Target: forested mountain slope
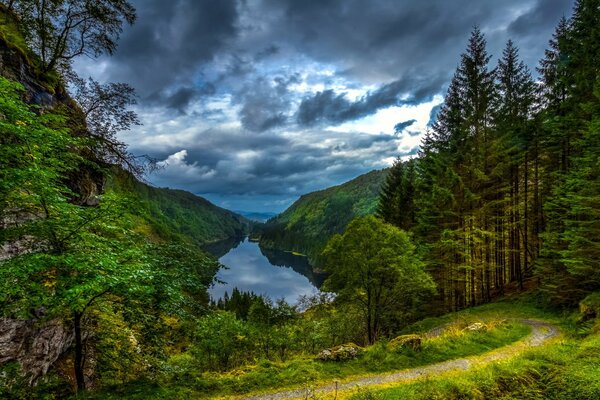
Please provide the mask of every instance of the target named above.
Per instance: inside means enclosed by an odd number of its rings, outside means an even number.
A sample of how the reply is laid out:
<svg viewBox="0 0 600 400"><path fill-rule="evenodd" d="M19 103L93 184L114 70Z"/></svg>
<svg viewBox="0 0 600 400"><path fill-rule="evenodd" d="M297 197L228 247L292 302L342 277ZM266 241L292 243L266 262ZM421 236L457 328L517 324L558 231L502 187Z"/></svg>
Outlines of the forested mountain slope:
<svg viewBox="0 0 600 400"><path fill-rule="evenodd" d="M147 229L149 234L157 236L165 240L185 240L195 244L204 244L247 234L250 229L252 222L243 216L217 206L205 199L186 191L166 188L158 188L150 186L137 180L127 173L121 172L113 177L110 184L123 194L127 194L133 200L131 212L141 218L144 222L143 226Z"/></svg>
<svg viewBox="0 0 600 400"><path fill-rule="evenodd" d="M317 256L329 239L336 233L342 233L353 218L376 213L378 202L379 192L388 170L376 170L365 174L343 184L304 195L280 215L268 221L264 228L260 242L263 247L280 249L300 252L306 254L313 259Z"/></svg>

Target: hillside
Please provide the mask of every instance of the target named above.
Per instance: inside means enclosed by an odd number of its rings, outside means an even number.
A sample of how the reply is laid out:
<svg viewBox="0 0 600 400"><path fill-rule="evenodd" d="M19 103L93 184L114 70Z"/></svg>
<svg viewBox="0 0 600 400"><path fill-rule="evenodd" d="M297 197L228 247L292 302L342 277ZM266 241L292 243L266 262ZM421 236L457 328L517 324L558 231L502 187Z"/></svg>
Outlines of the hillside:
<svg viewBox="0 0 600 400"><path fill-rule="evenodd" d="M294 251L308 255L313 261L327 242L330 237L337 233L342 233L353 218L374 213L378 203L379 192L388 170L376 170L365 174L343 184L304 195L282 213L276 217L268 221L264 227L260 242L262 247Z"/></svg>
<svg viewBox="0 0 600 400"><path fill-rule="evenodd" d="M164 240L184 240L199 245L244 235L249 232L252 222L243 216L217 206L205 199L186 191L173 189L153 187L136 180L129 175L121 172L115 176L109 185L120 191L128 194L135 203L131 213L140 217L144 222L141 229L147 229L149 234Z"/></svg>

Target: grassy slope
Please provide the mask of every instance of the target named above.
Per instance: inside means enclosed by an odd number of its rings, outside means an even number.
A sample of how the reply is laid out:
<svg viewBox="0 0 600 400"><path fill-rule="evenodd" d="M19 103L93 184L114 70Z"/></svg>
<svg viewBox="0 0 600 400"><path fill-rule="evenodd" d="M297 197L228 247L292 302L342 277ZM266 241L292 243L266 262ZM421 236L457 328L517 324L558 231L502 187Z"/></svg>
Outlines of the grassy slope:
<svg viewBox="0 0 600 400"><path fill-rule="evenodd" d="M577 314L563 315L545 313L522 303L498 303L482 307L492 313L504 310L514 316L536 317L557 322L565 335L558 340L554 340L540 347L527 351L511 360L464 373L453 373L445 374L436 379L420 380L409 384L393 385L376 390L363 390L348 397L353 400L432 399L571 399L600 399L600 319L579 323ZM440 320L426 320L420 323L423 329Z"/></svg>
<svg viewBox="0 0 600 400"><path fill-rule="evenodd" d="M135 180L123 173L118 173L108 185L121 193L128 193L129 197L133 199L132 210L133 214L140 216L140 230L144 230L148 235L164 240L182 240L196 244L204 244L246 234L250 231L251 222L245 218L228 210L219 207L202 198L186 191L152 187Z"/></svg>
<svg viewBox="0 0 600 400"><path fill-rule="evenodd" d="M377 206L380 188L384 181L387 170L379 170L367 173L341 185L304 195L280 215L269 221L264 228L261 240L261 245L266 247L299 252L307 255L313 260L320 252L330 237L337 233L342 233L350 221L355 217L374 213Z"/></svg>
<svg viewBox="0 0 600 400"><path fill-rule="evenodd" d="M424 324L416 324L406 330L413 332L424 332L429 330L429 325L457 322L461 327L465 324L478 321L487 321L491 329L486 332L469 332L462 329L449 329L441 336L424 340L422 352L414 352L408 349L395 351L385 342L380 342L367 348L363 354L354 360L343 362L322 362L313 360L312 356L300 356L285 362L278 362L262 360L255 365L249 365L226 373L208 372L203 373L187 366L191 361L185 354L175 357L170 363L174 372L180 369L171 379L164 381L141 382L114 388L114 391L98 393L97 397L91 394L86 398L122 399L194 398L223 398L230 395L272 391L290 387L319 386L337 380L344 381L380 373L430 364L447 360L480 354L518 341L530 332L529 327L514 322L501 322L508 316L512 316L513 305L501 305L494 307L481 307L464 312L429 320ZM532 309L523 310L523 314L546 315Z"/></svg>

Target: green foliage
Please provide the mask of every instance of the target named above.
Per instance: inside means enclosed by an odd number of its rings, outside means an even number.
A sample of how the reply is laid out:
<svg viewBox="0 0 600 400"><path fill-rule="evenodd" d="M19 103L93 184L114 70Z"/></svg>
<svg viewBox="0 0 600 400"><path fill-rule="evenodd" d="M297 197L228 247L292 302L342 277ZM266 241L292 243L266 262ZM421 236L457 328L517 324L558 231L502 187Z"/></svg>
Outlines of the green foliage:
<svg viewBox="0 0 600 400"><path fill-rule="evenodd" d="M312 262L318 261L318 256L330 238L335 234L342 234L347 226L354 217L374 214L377 208L379 192L387 174L387 170L369 172L341 185L304 195L284 212L273 219L269 220L262 230L261 239L261 246L300 252L308 255Z"/></svg>
<svg viewBox="0 0 600 400"><path fill-rule="evenodd" d="M74 139L64 127L64 118L48 113L36 115L19 98L20 86L0 78L0 128L3 133L0 144L0 216L3 222L1 243L19 247L20 251L13 257L0 262L0 314L13 318L58 318L72 323L75 329L75 368L79 389L83 388L83 358L86 353L99 363L95 373L106 382L124 382L137 377L148 367L148 361L162 356L167 340L182 340L165 329L164 315L175 316L183 319L201 314L207 301L206 287L210 284L218 267L217 262L189 244L151 243L144 231L138 230L140 217L136 216L136 206L126 195L109 190L100 197L97 207L85 207L72 203L69 198L74 195L65 185L66 177L80 165L81 159L77 154L86 139Z"/></svg>
<svg viewBox="0 0 600 400"><path fill-rule="evenodd" d="M314 355L305 356L298 354L284 362L261 359L246 365L230 364L230 371L202 372L200 366L205 362L207 353L194 350L185 354L172 357L165 369L165 375L159 378L162 387L158 388L151 385L145 390L143 382L117 387L112 391L104 391L94 395L90 393L89 398L114 398L112 393L116 393L123 398L139 398L141 392L149 399L160 398L166 393L186 393L191 396L213 396L217 397L292 386L317 385L334 380L413 367L465 356L480 354L516 341L528 334L530 330L527 326L511 323L500 324L486 332L464 332L447 334L435 339L424 339L422 351L416 352L409 349L393 351L384 340L366 348L359 357L341 362L324 362L314 360ZM218 339L210 345L218 348L226 342L230 344L230 349L238 349L230 355L230 361L247 356L252 349L248 345L252 336L250 325L243 326L241 321L235 322L233 314L218 313L209 318L210 330L229 334L228 338ZM249 336L239 336L240 332L247 333L250 328ZM292 342L293 338L288 336L287 340ZM222 323L222 329L217 321Z"/></svg>
<svg viewBox="0 0 600 400"><path fill-rule="evenodd" d="M323 252L325 270L329 275L323 286L324 290L331 291L338 294L336 301L356 303L363 313L368 343L373 343L382 331L388 331L393 327L415 318L422 301L433 293L435 286L431 278L423 269L423 264L415 252L415 246L407 233L383 222L372 216L356 218L348 227L344 235L337 235L332 238Z"/></svg>
<svg viewBox="0 0 600 400"><path fill-rule="evenodd" d="M415 187L416 181L415 161L411 160L404 162L398 159L390 170L387 176L380 195L377 216L381 218L386 222L405 230L411 229L416 221Z"/></svg>
<svg viewBox="0 0 600 400"><path fill-rule="evenodd" d="M226 369L249 360L250 350L252 344L249 337L248 326L236 318L234 314L227 312L217 312L203 318L199 322L193 352L197 354L196 358L207 362L209 368L222 369Z"/></svg>

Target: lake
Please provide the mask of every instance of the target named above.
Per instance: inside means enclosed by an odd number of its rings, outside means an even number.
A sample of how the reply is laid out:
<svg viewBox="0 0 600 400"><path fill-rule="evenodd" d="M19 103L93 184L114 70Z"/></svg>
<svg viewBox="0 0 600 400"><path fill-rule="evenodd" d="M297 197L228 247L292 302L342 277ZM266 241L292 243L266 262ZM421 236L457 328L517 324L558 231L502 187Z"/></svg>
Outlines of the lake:
<svg viewBox="0 0 600 400"><path fill-rule="evenodd" d="M296 304L299 296L317 293L324 279L323 275L313 273L307 258L288 252L261 248L258 243L251 241L246 238L225 240L204 247L207 251L217 257L226 268L221 268L217 274L217 279L224 283L215 283L209 290L211 297L216 300L223 297L226 291L230 294L235 287L242 291L251 291L257 294L266 296L274 301L283 297L289 304Z"/></svg>

